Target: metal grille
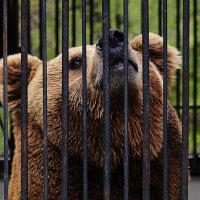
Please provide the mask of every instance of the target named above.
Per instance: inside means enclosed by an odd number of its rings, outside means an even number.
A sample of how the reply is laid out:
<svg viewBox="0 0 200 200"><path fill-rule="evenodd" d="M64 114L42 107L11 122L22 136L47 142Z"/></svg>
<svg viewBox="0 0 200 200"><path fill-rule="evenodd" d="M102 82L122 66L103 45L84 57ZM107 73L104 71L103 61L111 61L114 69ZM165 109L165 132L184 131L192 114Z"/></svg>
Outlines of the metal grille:
<svg viewBox="0 0 200 200"><path fill-rule="evenodd" d="M94 41L95 23L94 19L95 13L95 0L90 0L87 5L86 0L82 0L80 10L77 7L77 1L73 0L69 6L69 0L55 0L55 55L59 54L60 44L60 13L62 10L62 37L61 35L62 46L62 145L61 199L68 199L68 169L69 157L68 153L69 115L68 103L69 97L69 71L68 50L70 46L76 46L77 32L75 24L77 19L76 12L81 10L82 15L82 97L83 163L83 199L88 199L89 192L88 183L88 160L87 137L87 101L86 58L87 28L89 26L89 41L92 45ZM188 145L189 123L189 110L193 110L193 146L191 165L194 173L199 173L198 164L199 160L197 148L197 143L198 121L197 117L199 106L197 102L197 67L198 63L197 56L197 0L193 1L194 12L192 17L194 26L193 35L194 39L193 50L193 100L193 104L189 106L189 17L190 0L183 0L182 7L180 0L176 0L176 33L177 49L181 48L181 36L182 34L183 64L183 69L182 74L178 70L176 87L175 106L182 119L182 160L182 199L188 199L188 178L187 174L188 166ZM21 104L21 136L23 139L21 145L21 191L22 199L28 199L28 123L27 102L28 76L27 61L28 55L32 50L30 14L30 3L26 0L22 0L21 3ZM103 196L105 200L110 199L111 170L110 153L110 93L109 89L110 85L109 62L109 37L111 6L109 0L102 0L102 27L103 41L103 80L104 108L103 135L104 158L103 179ZM143 153L143 199L146 200L150 199L150 143L149 102L149 4L148 0L141 0L141 7L142 49L143 57L143 122L144 126ZM168 94L167 85L167 47L168 35L167 18L168 14L167 0L158 0L158 32L163 35L163 140L163 199L168 200L168 159L167 98ZM8 185L9 179L8 160L8 104L7 59L7 55L11 53L18 52L19 48L15 46L7 46L10 39L8 30L12 25L8 18L10 16L8 8L13 12L16 8L10 8L10 0L3 0L2 9L2 35L3 40L2 44L4 88L3 100L4 116L4 199L8 199ZM39 55L43 62L43 137L44 153L43 157L44 167L44 199L48 199L48 150L47 99L47 33L46 0L40 0L39 7L40 46L39 51ZM124 49L124 139L124 199L129 199L129 161L128 130L128 60L128 43L125 42ZM129 24L128 0L123 0L123 17L116 11L115 16L117 28L123 26L124 42L128 40ZM70 24L72 24L71 31L71 41L69 40ZM73 12L70 20L69 11ZM181 9L183 7L183 15L181 16ZM18 41L18 37L16 33L16 41ZM181 102L181 93L182 95L182 105ZM182 21L182 30L180 25ZM181 74L182 76L182 85L181 82ZM18 1L14 1L18 5Z"/></svg>

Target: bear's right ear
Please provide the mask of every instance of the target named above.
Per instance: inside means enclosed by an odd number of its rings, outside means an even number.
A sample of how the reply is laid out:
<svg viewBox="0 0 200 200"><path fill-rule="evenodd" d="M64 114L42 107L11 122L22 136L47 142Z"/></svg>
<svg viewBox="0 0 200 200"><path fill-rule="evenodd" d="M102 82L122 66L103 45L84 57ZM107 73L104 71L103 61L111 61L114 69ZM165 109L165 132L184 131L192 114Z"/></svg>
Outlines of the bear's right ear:
<svg viewBox="0 0 200 200"><path fill-rule="evenodd" d="M163 73L163 39L162 37L158 35L153 33L149 33L149 60L156 65L157 68L160 72L162 76ZM176 70L180 68L181 61L181 57L179 51L175 48L169 45L168 44L167 51L167 55L168 61L167 59L168 77L168 82L170 85L173 81ZM130 43L132 48L137 51L141 53L142 53L142 35L140 35L131 40Z"/></svg>
<svg viewBox="0 0 200 200"><path fill-rule="evenodd" d="M21 54L16 54L7 57L7 64L8 90L8 101L11 107L12 107L12 103L16 102L15 101L20 99L20 93L21 69ZM36 70L41 63L42 65L42 61L35 57L28 55L28 82L30 82L34 76L36 71ZM3 98L3 60L4 59L0 60L0 92L1 90L0 99L2 102Z"/></svg>

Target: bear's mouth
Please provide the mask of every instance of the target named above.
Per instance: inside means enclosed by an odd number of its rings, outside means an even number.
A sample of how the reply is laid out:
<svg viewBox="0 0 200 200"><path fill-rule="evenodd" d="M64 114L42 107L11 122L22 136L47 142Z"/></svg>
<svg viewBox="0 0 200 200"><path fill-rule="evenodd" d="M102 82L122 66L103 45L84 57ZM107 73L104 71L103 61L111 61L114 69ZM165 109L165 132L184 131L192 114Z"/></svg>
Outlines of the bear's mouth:
<svg viewBox="0 0 200 200"><path fill-rule="evenodd" d="M121 60L119 60L116 62L110 64L110 72L114 72L112 73L119 72L123 72L124 70L124 62L122 58ZM134 72L138 72L138 65L134 62L132 60L128 59L128 68L132 68L136 71Z"/></svg>

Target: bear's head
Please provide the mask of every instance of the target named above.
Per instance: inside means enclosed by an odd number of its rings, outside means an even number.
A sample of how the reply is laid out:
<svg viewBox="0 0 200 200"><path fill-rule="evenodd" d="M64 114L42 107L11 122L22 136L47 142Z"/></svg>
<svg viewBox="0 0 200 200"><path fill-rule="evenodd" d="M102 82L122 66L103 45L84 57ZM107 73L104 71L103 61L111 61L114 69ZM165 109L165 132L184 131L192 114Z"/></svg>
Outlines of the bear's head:
<svg viewBox="0 0 200 200"><path fill-rule="evenodd" d="M103 94L103 42L101 36L95 45L87 46L86 64L87 70L87 132L88 158L90 163L100 167L103 167L103 105L104 101ZM123 33L118 30L109 30L109 36L110 58L109 62L110 74L110 124L111 146L111 165L114 169L119 163L123 162L124 134L124 115L123 111L124 107L123 103L124 99L124 42ZM142 36L138 36L128 43L128 78L129 104L128 115L129 145L130 157L142 157L143 127L143 96L142 63ZM156 157L162 148L162 140L163 136L162 129L163 87L162 73L163 71L163 41L161 37L150 32L149 37L149 50L150 60L149 64L150 94L150 132L151 140L150 144L151 152L151 158ZM69 48L69 98L68 113L69 119L68 150L70 155L82 157L82 47ZM48 136L49 144L54 146L59 150L61 149L62 131L61 117L62 115L62 54L47 63L47 100L48 122ZM29 128L29 136L36 134L43 134L43 74L42 61L35 57L28 56L28 106ZM13 122L14 126L20 126L20 89L21 67L21 55L17 54L8 57L8 99L10 108L13 114ZM178 50L168 45L168 84L171 85L176 70L179 66L181 62ZM2 61L0 69L1 71L0 81L2 90L3 86L2 67ZM14 130L20 131L20 128ZM15 134L20 134L15 131Z"/></svg>

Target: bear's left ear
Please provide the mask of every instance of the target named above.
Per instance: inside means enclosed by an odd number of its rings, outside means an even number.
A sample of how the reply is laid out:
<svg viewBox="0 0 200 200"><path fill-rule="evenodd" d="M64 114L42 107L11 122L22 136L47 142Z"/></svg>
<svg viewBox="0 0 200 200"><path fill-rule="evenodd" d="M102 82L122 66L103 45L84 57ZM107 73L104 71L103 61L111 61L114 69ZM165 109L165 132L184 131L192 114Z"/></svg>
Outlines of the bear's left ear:
<svg viewBox="0 0 200 200"><path fill-rule="evenodd" d="M163 38L158 35L153 33L149 33L149 56L150 62L154 63L160 72L162 75L163 73ZM168 84L171 84L174 78L174 77L176 70L180 68L181 61L181 57L179 51L175 48L168 45L168 50L167 52L168 60L167 64L168 68ZM140 35L131 40L130 43L133 49L137 51L142 53L142 35Z"/></svg>

